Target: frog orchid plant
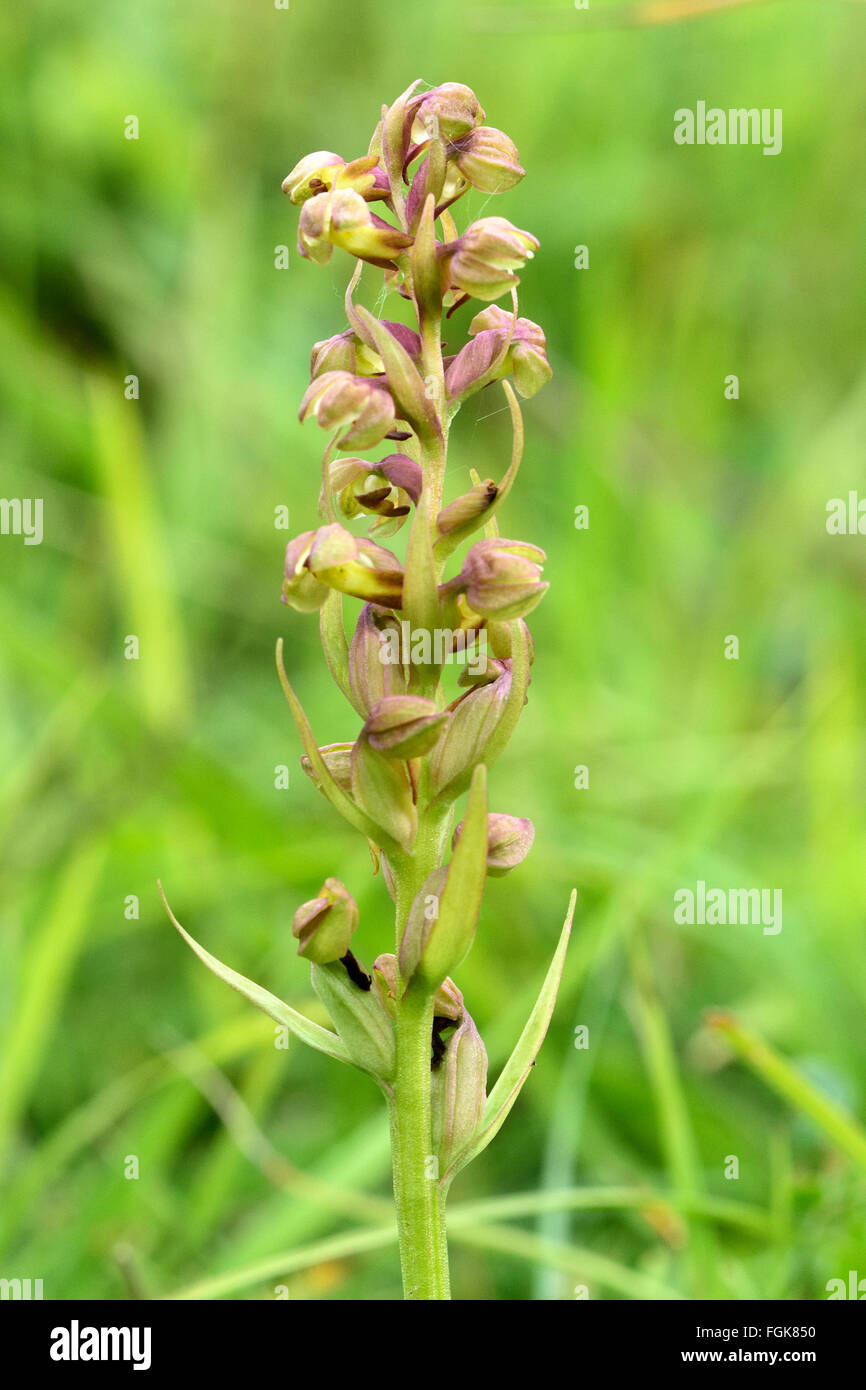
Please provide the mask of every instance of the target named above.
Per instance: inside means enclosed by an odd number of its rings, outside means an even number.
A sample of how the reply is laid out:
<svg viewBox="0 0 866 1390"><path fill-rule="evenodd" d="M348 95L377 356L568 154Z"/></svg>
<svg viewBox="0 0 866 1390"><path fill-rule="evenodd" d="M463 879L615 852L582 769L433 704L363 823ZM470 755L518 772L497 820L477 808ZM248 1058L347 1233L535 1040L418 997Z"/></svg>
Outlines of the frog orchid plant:
<svg viewBox="0 0 866 1390"><path fill-rule="evenodd" d="M511 189L524 175L510 137L484 123L485 114L471 89L453 82L425 91L415 82L383 112L366 155L349 161L323 150L301 159L282 186L300 210L298 244L301 257L325 265L338 246L358 260L345 295L346 329L314 345L300 416L328 432L318 505L323 524L294 538L286 548L282 601L300 613L319 612L323 652L330 674L361 723L354 740L320 746L284 670L281 639L277 646L277 670L303 746L302 769L340 815L369 841L375 873L381 871L395 907L394 951L377 956L369 972L350 949L360 913L348 888L334 876L295 913L293 931L333 1030L321 1026L214 958L171 919L206 966L306 1044L371 1075L387 1099L404 1296L418 1301L450 1297L444 1204L453 1179L497 1135L532 1067L552 1014L574 910L574 893L559 943L532 1013L505 1067L488 1092L486 1048L453 976L473 944L486 879L513 871L530 851L535 830L527 818L488 811L487 773L510 739L527 696L533 648L525 618L544 595L543 551L529 542L500 538L496 516L515 484L524 442L518 395L531 398L551 377L542 329L517 313L518 273L538 248L537 238L500 216L481 217L460 234L449 210L470 187L491 195ZM468 397L499 382L504 391L513 429L512 456L499 481L472 473L469 490L447 502L444 487L450 424ZM411 325L376 317L353 299L363 265L371 266L408 306ZM465 347L446 355L442 320L471 300L483 306L470 322ZM410 526L404 564L378 541ZM344 626L344 595L363 601L350 641ZM356 535L344 522L372 517L368 536ZM444 689L447 666L461 668L455 694ZM465 542L471 542L450 578L444 572ZM468 792L464 815L454 828L456 804ZM511 313L493 302L509 295Z"/></svg>

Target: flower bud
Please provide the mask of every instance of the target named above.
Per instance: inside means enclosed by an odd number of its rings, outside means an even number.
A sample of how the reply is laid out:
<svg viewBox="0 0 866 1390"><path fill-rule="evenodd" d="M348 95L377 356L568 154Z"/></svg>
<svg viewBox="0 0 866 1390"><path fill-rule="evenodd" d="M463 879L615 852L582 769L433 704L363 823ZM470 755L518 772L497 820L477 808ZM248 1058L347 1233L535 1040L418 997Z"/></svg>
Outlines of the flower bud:
<svg viewBox="0 0 866 1390"><path fill-rule="evenodd" d="M408 982L413 978L426 952L438 922L442 895L446 886L448 874L448 866L441 865L433 870L427 877L412 902L400 942L399 953L399 965L402 978Z"/></svg>
<svg viewBox="0 0 866 1390"><path fill-rule="evenodd" d="M286 547L285 560L285 573L281 597L282 602L300 612L311 612L321 608L328 595L328 588L312 575L307 567L307 561L315 532L307 531L290 541Z"/></svg>
<svg viewBox="0 0 866 1390"><path fill-rule="evenodd" d="M473 530L480 524L480 520L489 509L497 496L498 488L493 479L488 479L476 485L468 492L447 505L438 515L436 521L437 532L443 536L456 531Z"/></svg>
<svg viewBox="0 0 866 1390"><path fill-rule="evenodd" d="M362 196L351 188L316 194L303 204L298 226L298 249L302 256L322 265L330 261L335 244L358 258L379 266L393 266L394 258L412 244L412 238L373 214Z"/></svg>
<svg viewBox="0 0 866 1390"><path fill-rule="evenodd" d="M495 659L503 660L512 657L512 630L509 622L488 620L485 626L488 638L489 649ZM526 621L520 620L520 627L526 640L530 665L534 664L534 642Z"/></svg>
<svg viewBox="0 0 866 1390"><path fill-rule="evenodd" d="M475 1135L483 1114L485 1104L488 1061L486 1049L471 1015L464 1009L456 1030L447 1037L441 1036L452 1021L438 1014L434 1016L434 1057L431 1078L431 1111L433 1148L438 1157L440 1175L444 1173ZM437 1056L437 1043L442 1055Z"/></svg>
<svg viewBox="0 0 866 1390"><path fill-rule="evenodd" d="M485 115L476 95L469 87L458 83L445 83L416 98L417 106L412 134L420 140L425 136L439 136L449 141L466 136Z"/></svg>
<svg viewBox="0 0 866 1390"><path fill-rule="evenodd" d="M492 127L478 126L448 149L449 158L453 159L461 176L476 189L487 194L493 194L511 189L524 177L525 171L520 164L516 146L505 133Z"/></svg>
<svg viewBox="0 0 866 1390"><path fill-rule="evenodd" d="M508 354L517 391L523 398L528 399L535 395L552 377L552 370L547 359L543 332L541 346L521 340L516 341Z"/></svg>
<svg viewBox="0 0 866 1390"><path fill-rule="evenodd" d="M378 956L373 964L373 974L379 986L384 1005L392 1018L396 1017L396 1007L398 987L397 960L395 955L391 953L383 953Z"/></svg>
<svg viewBox="0 0 866 1390"><path fill-rule="evenodd" d="M526 858L532 846L535 832L531 820L500 813L488 814L487 831L487 871L490 876L503 876ZM454 830L453 846L456 847L463 829L463 821Z"/></svg>
<svg viewBox="0 0 866 1390"><path fill-rule="evenodd" d="M393 429L395 422L394 404L387 387L377 380L353 375L343 370L333 370L315 378L305 393L300 406L299 417L303 423L312 416L325 430L341 430L337 443L341 447L368 448L376 444Z"/></svg>
<svg viewBox="0 0 866 1390"><path fill-rule="evenodd" d="M465 688L479 687L495 681L507 671L506 662L502 659L488 655L482 668L474 667L463 670L458 678L458 685Z"/></svg>
<svg viewBox="0 0 866 1390"><path fill-rule="evenodd" d="M434 1016L445 1017L460 1022L464 1012L463 994L450 977L446 977L438 989L434 1001Z"/></svg>
<svg viewBox="0 0 866 1390"><path fill-rule="evenodd" d="M353 332L349 330L324 340L316 342L311 350L310 375L312 380L330 371L343 371L354 375L357 361L356 348L357 342Z"/></svg>
<svg viewBox="0 0 866 1390"><path fill-rule="evenodd" d="M401 659L400 646L401 629L398 620L385 609L372 604L366 604L359 615L349 650L348 663L348 681L357 706L369 713L377 703L386 696L403 694L407 688L406 671Z"/></svg>
<svg viewBox="0 0 866 1390"><path fill-rule="evenodd" d="M292 931L299 941L298 954L322 965L341 960L349 950L351 936L358 925L359 917L356 902L338 878L327 878L316 898L303 904L295 913Z"/></svg>
<svg viewBox="0 0 866 1390"><path fill-rule="evenodd" d="M471 690L453 707L451 719L434 755L432 769L432 790L437 795L482 760L486 744L494 732L504 712L512 681L511 662L503 662L503 673L495 680Z"/></svg>
<svg viewBox="0 0 866 1390"><path fill-rule="evenodd" d="M404 764L381 754L372 748L366 736L363 732L356 741L352 753L352 796L357 805L388 835L394 839L404 850L412 850L418 827L418 813L412 787Z"/></svg>
<svg viewBox="0 0 866 1390"><path fill-rule="evenodd" d="M445 374L445 390L449 402L461 402L474 392L509 373L507 354L502 351L506 337L497 330L492 329L473 336L448 363Z"/></svg>
<svg viewBox="0 0 866 1390"><path fill-rule="evenodd" d="M311 968L312 985L355 1064L378 1080L387 1083L393 1080L395 1068L395 1036L393 1023L384 1001L378 979L367 976L366 989L362 983L364 976L359 963L354 961L351 974L343 963L313 964Z"/></svg>
<svg viewBox="0 0 866 1390"><path fill-rule="evenodd" d="M390 953L385 953L376 958L373 966L374 976L379 984L383 1000L388 1011L392 1017L396 1016L396 1008L398 985L397 957ZM436 991L434 1002L434 1015L458 1023L464 1014L463 995L450 977L445 979Z"/></svg>
<svg viewBox="0 0 866 1390"><path fill-rule="evenodd" d="M432 700L416 695L405 693L382 697L373 707L364 727L364 731L372 748L390 758L405 760L422 756L438 742L449 716L445 711L439 710Z"/></svg>
<svg viewBox="0 0 866 1390"><path fill-rule="evenodd" d="M469 605L477 614L502 620L521 617L529 613L538 603L549 585L541 579L540 565L546 558L544 552L534 545L497 538L486 538L475 543L468 552L459 578Z"/></svg>
<svg viewBox="0 0 866 1390"><path fill-rule="evenodd" d="M319 750L327 769L339 787L347 794L351 794L351 754L353 746L351 741L321 746ZM322 786L307 753L300 756L300 764L303 771L313 782L317 789L322 790Z"/></svg>
<svg viewBox="0 0 866 1390"><path fill-rule="evenodd" d="M519 317L514 324L511 315L496 305L491 305L473 319L468 330L473 339L457 355L449 366L446 378L446 388L449 398L463 398L492 381L512 373L519 393L526 398L533 396L552 376L546 353L546 340L543 330L531 320ZM505 356L500 359L501 350L507 342L508 346Z"/></svg>
<svg viewBox="0 0 866 1390"><path fill-rule="evenodd" d="M350 328L341 333L315 343L311 352L310 375L312 380L328 371L341 370L364 377L380 376L386 371L381 355ZM382 320L382 325L405 349L414 362L420 359L421 347L419 334L402 323Z"/></svg>
<svg viewBox="0 0 866 1390"><path fill-rule="evenodd" d="M441 248L440 257L449 259L448 274L452 288L482 300L495 300L520 282L513 272L522 268L526 261L532 258L539 244L534 236L513 226L508 220L500 217L488 217L471 224L463 236Z"/></svg>

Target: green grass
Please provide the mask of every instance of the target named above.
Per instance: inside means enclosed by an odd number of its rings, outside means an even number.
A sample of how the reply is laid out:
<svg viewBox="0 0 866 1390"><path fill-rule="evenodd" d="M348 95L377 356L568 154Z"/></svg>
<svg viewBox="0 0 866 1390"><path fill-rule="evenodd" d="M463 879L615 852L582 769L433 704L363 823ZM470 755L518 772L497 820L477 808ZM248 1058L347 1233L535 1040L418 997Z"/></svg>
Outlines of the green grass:
<svg viewBox="0 0 866 1390"><path fill-rule="evenodd" d="M523 275L521 310L546 328L555 381L525 408L526 456L500 529L545 546L552 589L532 618L536 657L529 703L510 747L491 773L491 808L534 818L536 846L507 884L492 882L461 985L497 1068L506 1060L551 955L572 883L579 893L574 935L552 1031L509 1123L453 1188L453 1286L458 1299L608 1297L815 1298L863 1257L866 1099L864 907L864 538L827 535L825 504L863 483L866 196L860 91L866 50L866 7L834 0L747 5L687 24L608 28L599 2L591 32L570 5L293 3L288 12L235 0L191 11L157 0L68 10L37 0L5 23L0 119L10 162L0 213L1 495L45 498L45 543L0 536L0 1275L44 1278L46 1297L127 1298L129 1291L255 1298L397 1298L400 1282L388 1215L388 1130L375 1086L299 1046L274 1050L272 1028L196 963L161 912L158 876L179 918L206 948L322 1023L289 929L294 908L336 871L360 902L359 956L388 949L390 902L363 846L298 770L298 741L273 669L274 639L283 635L288 674L322 742L353 736L356 720L324 675L315 624L279 605L283 533L273 528L274 507L290 506L293 532L311 526L322 438L296 420L312 341L341 330L346 257L321 271L294 254L296 213L278 191L281 178L308 149L364 150L381 106L414 79L466 81L516 142L529 175L501 207L474 194L458 215L500 212L539 235L542 250ZM673 111L698 101L784 108L784 153L674 146ZM783 888L784 930L674 925L672 893L696 883ZM488 392L471 401L454 425L449 485L503 472L508 463L505 402ZM141 139L122 139L128 113L140 116ZM140 401L123 399L127 374L140 376ZM290 245L290 269L274 269L274 247ZM590 506L590 530L574 530L576 505ZM726 635L739 636L739 661L723 659ZM740 376L740 400L722 395L728 373ZM289 790L274 789L276 765L290 765ZM591 267L574 270L574 246L586 243ZM589 1050L573 1047L577 1025L590 1026ZM127 635L139 636L139 660L123 659ZM589 766L589 789L574 790L576 765Z"/></svg>

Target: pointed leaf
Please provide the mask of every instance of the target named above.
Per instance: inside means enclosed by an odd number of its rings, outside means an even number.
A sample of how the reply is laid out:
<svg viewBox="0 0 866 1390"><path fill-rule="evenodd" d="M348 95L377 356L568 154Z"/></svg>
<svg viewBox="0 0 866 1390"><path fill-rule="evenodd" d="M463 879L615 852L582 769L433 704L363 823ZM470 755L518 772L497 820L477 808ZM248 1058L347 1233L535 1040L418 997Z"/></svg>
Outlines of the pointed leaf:
<svg viewBox="0 0 866 1390"><path fill-rule="evenodd" d="M326 1009L354 1064L386 1085L393 1080L395 1057L395 1035L393 1022L384 1005L377 979L372 978L372 987L365 990L350 979L342 963L335 962L325 965L311 964L311 980L314 991Z"/></svg>
<svg viewBox="0 0 866 1390"><path fill-rule="evenodd" d="M362 306L355 306L354 313L356 318L373 338L378 352L384 364L388 382L398 415L409 423L423 441L428 445L437 439L440 433L439 422L431 401L426 393L423 379L408 353L388 329Z"/></svg>
<svg viewBox="0 0 866 1390"><path fill-rule="evenodd" d="M489 769L507 745L515 729L524 705L529 684L530 662L528 631L520 619L508 623L511 631L512 669L511 685L502 715L484 748L484 761Z"/></svg>
<svg viewBox="0 0 866 1390"><path fill-rule="evenodd" d="M414 243L411 252L414 291L420 313L435 319L441 316L442 304L441 278L436 256L436 243L434 225L435 200L432 193L428 193L419 221Z"/></svg>
<svg viewBox="0 0 866 1390"><path fill-rule="evenodd" d="M457 1156L443 1176L442 1181L448 1183L458 1171L483 1151L497 1134L514 1104L531 1069L545 1037L551 1019L562 974L567 946L570 935L577 895L573 889L560 939L534 1008L514 1049L487 1100L479 1129L470 1144Z"/></svg>
<svg viewBox="0 0 866 1390"><path fill-rule="evenodd" d="M491 703L494 686L483 687L458 704L446 733L436 750L433 766L433 786L439 800L451 803L464 792L470 781L470 770L465 770L454 775L455 765L465 767L467 753L471 749L470 768L482 758L488 771L510 740L522 711L529 682L530 661L527 628L519 619L509 623L512 636L512 668L504 704L498 708Z"/></svg>
<svg viewBox="0 0 866 1390"><path fill-rule="evenodd" d="M197 957L217 976L242 995L268 1016L287 1028L302 1041L313 1048L344 1062L351 1060L345 1046L337 1035L308 1019L264 988L222 963L198 943L178 922L168 904L160 881L159 889L165 909L172 923Z"/></svg>
<svg viewBox="0 0 866 1390"><path fill-rule="evenodd" d="M420 78L412 82L390 107L383 107L381 142L383 164L391 185L391 201L402 225L405 218L405 197L403 191L402 173L408 133L407 106L416 88L422 82Z"/></svg>
<svg viewBox="0 0 866 1390"><path fill-rule="evenodd" d="M397 845L347 794L336 781L323 758L303 709L288 680L283 663L283 643L281 638L277 641L276 656L278 673L282 687L296 723L304 749L316 774L322 792L346 820L368 838L381 847L395 849Z"/></svg>
<svg viewBox="0 0 866 1390"><path fill-rule="evenodd" d="M373 820L376 832L370 837L381 844L384 839L397 843L407 852L411 851L418 830L418 814L404 765L377 752L370 746L366 735L362 733L352 750L352 791L356 800Z"/></svg>
<svg viewBox="0 0 866 1390"><path fill-rule="evenodd" d="M436 990L447 976L452 975L469 952L473 943L487 874L487 794L486 767L481 763L473 773L463 828L447 870L447 876L438 907L438 915L417 967L418 978L428 990Z"/></svg>
<svg viewBox="0 0 866 1390"><path fill-rule="evenodd" d="M433 635L442 622L436 570L430 535L427 494L423 493L417 505L409 536L402 596L402 609L410 625L411 632L421 631L429 634L431 655L434 647ZM427 664L414 661L410 673L414 687L426 694L431 681L437 682L441 667L434 662Z"/></svg>
<svg viewBox="0 0 866 1390"><path fill-rule="evenodd" d="M330 673L335 683L356 711L365 719L367 713L355 702L350 688L348 676L348 645L343 620L343 595L339 590L331 589L320 611L320 633L323 650Z"/></svg>

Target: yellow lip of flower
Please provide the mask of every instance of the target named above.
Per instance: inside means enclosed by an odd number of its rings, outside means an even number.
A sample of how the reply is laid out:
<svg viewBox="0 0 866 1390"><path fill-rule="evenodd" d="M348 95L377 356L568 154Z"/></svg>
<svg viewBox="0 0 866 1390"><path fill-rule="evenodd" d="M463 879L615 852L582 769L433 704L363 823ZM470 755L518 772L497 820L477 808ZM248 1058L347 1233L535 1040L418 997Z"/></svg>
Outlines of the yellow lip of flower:
<svg viewBox="0 0 866 1390"><path fill-rule="evenodd" d="M331 193L318 193L304 202L299 220L298 244L301 255L319 264L326 264L330 259L335 245L360 258L380 266L393 264L393 258L412 245L412 237L395 228L371 212L363 197L353 189L334 189Z"/></svg>
<svg viewBox="0 0 866 1390"><path fill-rule="evenodd" d="M293 556L297 570L304 568L308 577L320 584L369 601L392 607L399 606L402 598L403 569L396 557L389 551L364 537L356 537L338 522L320 528L314 533L306 533L294 543L299 547L298 556Z"/></svg>

